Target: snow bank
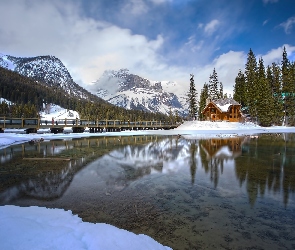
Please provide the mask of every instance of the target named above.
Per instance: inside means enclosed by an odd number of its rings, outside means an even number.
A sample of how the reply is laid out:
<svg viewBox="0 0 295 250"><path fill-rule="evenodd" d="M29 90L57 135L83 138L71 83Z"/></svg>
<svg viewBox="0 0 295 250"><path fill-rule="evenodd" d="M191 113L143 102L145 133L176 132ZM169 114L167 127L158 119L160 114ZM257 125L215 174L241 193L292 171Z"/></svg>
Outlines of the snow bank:
<svg viewBox="0 0 295 250"><path fill-rule="evenodd" d="M140 249L151 250L167 250L171 248L162 245L154 240L150 237L142 234L137 235L127 231L107 224L101 223L96 224L84 222L78 216L74 216L71 211L65 211L61 209L51 209L40 207L19 207L10 205L0 207L0 249L10 250L11 249L20 249L24 250L43 249L60 250L73 249L77 250L81 249L96 250L100 249L105 250L136 250Z"/></svg>

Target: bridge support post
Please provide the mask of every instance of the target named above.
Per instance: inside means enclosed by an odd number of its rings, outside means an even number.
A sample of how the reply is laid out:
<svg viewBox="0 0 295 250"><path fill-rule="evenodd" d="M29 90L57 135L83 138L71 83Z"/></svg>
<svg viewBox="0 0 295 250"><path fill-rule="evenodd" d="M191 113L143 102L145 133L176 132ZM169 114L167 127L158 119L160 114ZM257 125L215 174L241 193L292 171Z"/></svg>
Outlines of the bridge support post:
<svg viewBox="0 0 295 250"><path fill-rule="evenodd" d="M56 134L59 133L63 133L63 130L65 129L61 128L50 128L51 132L52 133Z"/></svg>
<svg viewBox="0 0 295 250"><path fill-rule="evenodd" d="M85 129L83 128L85 127L72 127L73 133L83 133Z"/></svg>
<svg viewBox="0 0 295 250"><path fill-rule="evenodd" d="M35 133L37 133L37 128L28 128L24 131L26 131L26 134Z"/></svg>

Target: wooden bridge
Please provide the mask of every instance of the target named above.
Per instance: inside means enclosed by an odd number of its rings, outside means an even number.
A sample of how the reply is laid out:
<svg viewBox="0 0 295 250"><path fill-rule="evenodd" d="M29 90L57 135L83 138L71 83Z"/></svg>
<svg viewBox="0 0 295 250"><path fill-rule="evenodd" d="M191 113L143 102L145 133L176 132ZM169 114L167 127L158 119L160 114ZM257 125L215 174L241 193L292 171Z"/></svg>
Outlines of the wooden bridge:
<svg viewBox="0 0 295 250"><path fill-rule="evenodd" d="M158 121L132 121L110 120L100 120L92 121L85 119L67 119L48 120L37 118L22 118L0 117L0 133L8 128L13 129L24 129L28 133L36 133L40 129L49 129L53 133L63 133L64 128L72 128L74 133L80 133L84 132L87 127L91 133L97 133L114 131L135 130L147 130L167 129L165 130L176 128L179 124L174 123L170 122Z"/></svg>

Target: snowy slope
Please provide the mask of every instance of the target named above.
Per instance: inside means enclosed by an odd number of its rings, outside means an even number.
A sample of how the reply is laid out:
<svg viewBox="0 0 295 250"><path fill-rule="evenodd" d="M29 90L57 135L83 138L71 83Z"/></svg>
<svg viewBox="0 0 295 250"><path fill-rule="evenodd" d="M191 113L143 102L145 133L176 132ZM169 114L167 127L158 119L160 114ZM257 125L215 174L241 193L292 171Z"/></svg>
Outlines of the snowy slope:
<svg viewBox="0 0 295 250"><path fill-rule="evenodd" d="M13 71L14 70L16 66L12 61L8 59L8 56L0 53L0 67L6 68Z"/></svg>
<svg viewBox="0 0 295 250"><path fill-rule="evenodd" d="M72 110L68 110L63 108L58 105L52 104L49 109L48 111L43 111L39 113L41 119L48 120L52 120L50 119L54 118L54 120L61 119L65 119L65 118L69 119L73 119L77 118L80 119L79 113L76 111Z"/></svg>

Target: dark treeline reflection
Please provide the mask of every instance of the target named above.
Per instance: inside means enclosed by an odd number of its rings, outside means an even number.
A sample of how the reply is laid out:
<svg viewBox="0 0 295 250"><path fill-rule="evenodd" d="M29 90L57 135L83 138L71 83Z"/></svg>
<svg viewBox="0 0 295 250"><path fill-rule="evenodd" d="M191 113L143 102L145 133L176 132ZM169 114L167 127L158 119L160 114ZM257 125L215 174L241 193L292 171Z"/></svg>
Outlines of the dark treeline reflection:
<svg viewBox="0 0 295 250"><path fill-rule="evenodd" d="M229 164L234 163L237 178L241 186L245 182L250 204L253 207L258 196L263 196L267 190L273 194L277 194L282 197L286 207L290 193L294 193L295 189L295 134L265 134L257 136L252 136L225 138L219 138L199 140L189 140L189 147L190 159L189 163L193 185L196 177L196 171L198 162L204 170L209 175L210 179L213 183L215 188L217 188L219 179L223 173L225 167Z"/></svg>
<svg viewBox="0 0 295 250"><path fill-rule="evenodd" d="M241 185L246 182L247 191L249 196L249 201L252 206L254 205L258 195L263 196L267 188L271 192L282 194L284 204L287 206L289 194L294 193L295 187L295 134L273 134L271 135L261 135L254 138L251 138L243 145L241 157L235 158L236 172L237 177Z"/></svg>

